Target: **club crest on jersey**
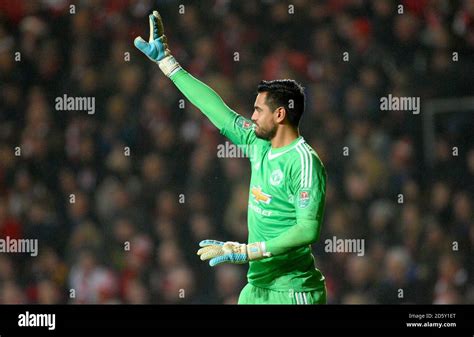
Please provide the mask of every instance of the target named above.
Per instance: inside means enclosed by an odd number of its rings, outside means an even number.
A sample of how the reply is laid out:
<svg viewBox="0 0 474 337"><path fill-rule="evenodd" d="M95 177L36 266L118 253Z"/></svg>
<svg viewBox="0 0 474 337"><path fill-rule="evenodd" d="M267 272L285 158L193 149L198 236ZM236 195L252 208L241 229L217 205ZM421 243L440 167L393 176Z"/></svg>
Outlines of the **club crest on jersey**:
<svg viewBox="0 0 474 337"><path fill-rule="evenodd" d="M250 121L246 119L241 116L236 120L236 123L240 128L245 129L251 129L253 125Z"/></svg>
<svg viewBox="0 0 474 337"><path fill-rule="evenodd" d="M305 208L309 205L310 199L310 192L307 190L303 191L301 191L299 195L298 206L301 208Z"/></svg>
<svg viewBox="0 0 474 337"><path fill-rule="evenodd" d="M283 179L283 172L280 170L282 169L277 169L273 171L270 176L270 184L274 186L276 186L280 185Z"/></svg>
<svg viewBox="0 0 474 337"><path fill-rule="evenodd" d="M251 193L253 196L256 202L258 203L263 202L261 203L269 204L272 198L272 196L268 194L263 192L260 186L256 187L252 187L251 189Z"/></svg>

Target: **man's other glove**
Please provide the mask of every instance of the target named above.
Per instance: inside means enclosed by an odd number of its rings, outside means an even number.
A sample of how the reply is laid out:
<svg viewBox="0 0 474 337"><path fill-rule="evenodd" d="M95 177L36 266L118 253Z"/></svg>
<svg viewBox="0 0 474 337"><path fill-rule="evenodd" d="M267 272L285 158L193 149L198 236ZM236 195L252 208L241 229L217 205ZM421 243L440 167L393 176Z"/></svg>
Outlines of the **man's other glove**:
<svg viewBox="0 0 474 337"><path fill-rule="evenodd" d="M164 33L164 26L160 15L157 11L153 11L153 13L149 15L149 20L150 30L149 41L147 42L140 36L136 37L134 41L134 45L149 58L158 64L160 68L164 73L168 77L181 68L180 66L171 54L167 44L167 39Z"/></svg>
<svg viewBox="0 0 474 337"><path fill-rule="evenodd" d="M243 264L251 261L260 259L271 256L271 254L266 252L265 243L263 242L258 242L250 244L243 244L236 242L224 242L212 240L202 240L199 245L203 248L198 250L197 255L199 255L201 260L205 261L210 259L209 264L210 266L214 266L223 263Z"/></svg>

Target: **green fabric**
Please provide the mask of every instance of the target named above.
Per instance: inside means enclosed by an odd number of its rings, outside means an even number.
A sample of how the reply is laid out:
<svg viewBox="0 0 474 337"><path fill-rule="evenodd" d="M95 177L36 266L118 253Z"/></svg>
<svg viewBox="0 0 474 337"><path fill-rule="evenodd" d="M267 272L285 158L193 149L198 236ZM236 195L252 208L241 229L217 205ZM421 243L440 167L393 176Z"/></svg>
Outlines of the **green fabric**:
<svg viewBox="0 0 474 337"><path fill-rule="evenodd" d="M326 184L326 175L324 167L315 151L300 136L287 146L273 149L270 142L256 137L253 122L232 111L212 89L183 70L179 71L170 77L180 91L198 108L202 111L221 132L235 144L242 148L250 158L252 172L248 205L248 243L265 241L268 252L273 253L272 257L249 262L248 282L257 287L283 291L290 289L298 292L324 289L324 278L320 271L316 268L310 245L318 239L323 215Z"/></svg>
<svg viewBox="0 0 474 337"><path fill-rule="evenodd" d="M243 289L240 294L238 301L238 305L247 304L282 304L295 305L318 304L326 304L326 288L315 291L301 292L297 292L290 289L286 291L277 291L254 286L249 283Z"/></svg>
<svg viewBox="0 0 474 337"><path fill-rule="evenodd" d="M247 217L249 233L248 242L266 241L267 252L272 253L273 257L249 262L248 282L257 287L283 291L289 289L301 291L319 290L323 288L324 278L320 271L316 268L310 245L319 238L324 210L326 183L326 174L325 169L317 154L306 142L303 137L299 137L286 146L275 149L271 148L271 143L257 138L250 122L239 116L220 131L237 145L248 146L252 170Z"/></svg>
<svg viewBox="0 0 474 337"><path fill-rule="evenodd" d="M238 115L224 103L220 96L215 91L205 84L194 77L184 70L182 68L171 76L172 81L190 102L203 112L216 127L220 130L231 121L235 119Z"/></svg>
<svg viewBox="0 0 474 337"><path fill-rule="evenodd" d="M266 242L266 249L274 255L279 255L289 251L295 247L307 245L317 241L319 239L320 229L319 223L315 220L301 219L292 227L285 232L278 236Z"/></svg>

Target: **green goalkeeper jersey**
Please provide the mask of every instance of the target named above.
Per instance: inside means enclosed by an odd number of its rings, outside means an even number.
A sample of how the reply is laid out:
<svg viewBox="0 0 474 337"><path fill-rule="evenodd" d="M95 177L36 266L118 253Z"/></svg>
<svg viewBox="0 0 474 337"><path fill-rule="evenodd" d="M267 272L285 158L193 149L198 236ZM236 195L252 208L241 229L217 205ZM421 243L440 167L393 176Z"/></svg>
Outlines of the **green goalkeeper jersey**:
<svg viewBox="0 0 474 337"><path fill-rule="evenodd" d="M248 243L265 241L267 249L274 256L257 261L251 261L247 277L249 282L254 286L281 291L310 291L324 288L324 277L316 267L310 244L299 244L299 242L315 242L319 236L324 209L326 182L325 168L317 154L306 142L303 137L299 137L285 147L272 148L270 142L256 137L253 123L230 109L213 90L181 69L171 79L187 98L203 112L219 129L223 135L242 148L249 155L252 175L249 188L248 211Z"/></svg>
<svg viewBox="0 0 474 337"><path fill-rule="evenodd" d="M248 214L247 218L249 235L248 242L269 241L277 237L295 225L298 220L309 219L316 219L320 221L322 216L325 192L325 170L317 154L306 142L303 137L299 137L290 144L279 148L272 148L270 142L256 137L253 123L241 116L237 116L227 125L220 132L236 144L243 147L250 159L252 173L249 187ZM316 268L310 245L295 248L283 254L257 261L250 261L250 267L248 273L248 282L256 286L278 290L310 291L318 289L323 286L324 278Z"/></svg>

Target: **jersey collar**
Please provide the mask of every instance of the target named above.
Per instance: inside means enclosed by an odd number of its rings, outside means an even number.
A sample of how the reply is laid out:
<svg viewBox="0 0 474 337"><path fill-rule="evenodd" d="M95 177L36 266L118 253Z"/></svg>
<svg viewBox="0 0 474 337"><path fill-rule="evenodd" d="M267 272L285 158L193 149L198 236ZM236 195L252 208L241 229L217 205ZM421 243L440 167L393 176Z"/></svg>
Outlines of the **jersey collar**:
<svg viewBox="0 0 474 337"><path fill-rule="evenodd" d="M291 150L298 145L303 142L304 142L303 136L299 136L299 137L289 144L285 146L277 148L270 148L269 152L268 153L268 159L271 160L276 158Z"/></svg>

